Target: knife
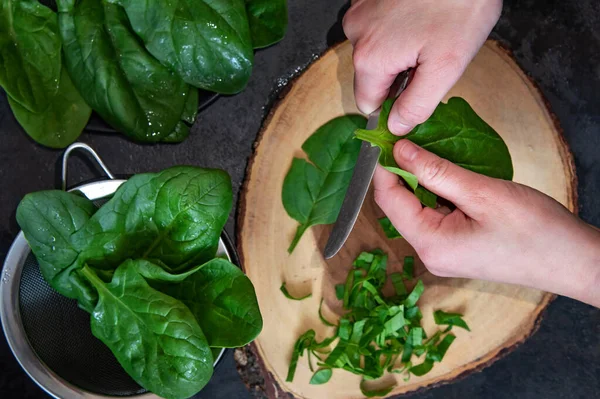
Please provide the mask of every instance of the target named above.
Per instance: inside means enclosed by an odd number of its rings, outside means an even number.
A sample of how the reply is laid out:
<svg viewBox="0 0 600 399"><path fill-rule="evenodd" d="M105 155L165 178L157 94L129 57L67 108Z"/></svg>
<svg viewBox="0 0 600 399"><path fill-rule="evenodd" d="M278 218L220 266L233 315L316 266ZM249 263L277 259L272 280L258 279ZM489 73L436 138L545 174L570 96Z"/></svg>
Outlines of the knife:
<svg viewBox="0 0 600 399"><path fill-rule="evenodd" d="M352 177L338 216L330 236L324 250L324 255L325 259L329 259L336 255L344 244L353 228L367 193L377 165L381 149L363 140ZM399 75L390 89L388 98L397 98L405 88L409 80L410 74L410 69ZM381 109L380 107L369 115L366 129L371 130L376 129Z"/></svg>

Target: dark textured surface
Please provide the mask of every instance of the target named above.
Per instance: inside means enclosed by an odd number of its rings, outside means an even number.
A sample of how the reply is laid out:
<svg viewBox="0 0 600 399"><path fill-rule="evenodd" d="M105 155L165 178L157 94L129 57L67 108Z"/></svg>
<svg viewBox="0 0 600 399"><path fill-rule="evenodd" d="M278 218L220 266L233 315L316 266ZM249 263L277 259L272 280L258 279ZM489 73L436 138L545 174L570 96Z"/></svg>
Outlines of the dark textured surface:
<svg viewBox="0 0 600 399"><path fill-rule="evenodd" d="M504 13L492 37L502 40L512 49L519 63L539 84L565 130L565 136L574 154L579 180L580 215L592 224L600 225L600 75L600 4L597 0L565 1L505 1ZM201 114L188 141L180 145L142 146L127 141L121 136L83 134L81 139L94 147L114 172L124 174L159 170L177 164L190 164L223 168L232 175L236 199L257 132L275 90L316 55L322 53L332 41L341 39L339 27L335 25L345 0L290 0L290 28L286 39L278 45L257 53L254 74L246 91L237 96L221 98ZM419 398L596 398L600 391L600 310L560 297L549 308L539 331L515 352L486 369L459 382L412 396ZM46 149L34 144L20 129L9 110L4 96L0 95L0 222L0 260L4 257L18 229L14 217L16 207L23 194L57 186L57 162L61 152ZM21 370L4 341L0 338L0 398L45 398L44 394ZM230 351L200 398L250 398L235 369ZM96 176L81 159L74 159L71 165L71 179L76 182ZM234 227L232 215L226 229L232 234Z"/></svg>

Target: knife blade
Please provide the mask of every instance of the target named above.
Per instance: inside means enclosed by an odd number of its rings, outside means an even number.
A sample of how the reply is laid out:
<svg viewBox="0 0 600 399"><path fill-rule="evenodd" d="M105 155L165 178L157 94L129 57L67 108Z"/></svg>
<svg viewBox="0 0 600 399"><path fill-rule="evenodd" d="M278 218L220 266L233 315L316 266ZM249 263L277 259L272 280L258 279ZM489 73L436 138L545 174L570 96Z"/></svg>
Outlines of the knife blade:
<svg viewBox="0 0 600 399"><path fill-rule="evenodd" d="M336 255L342 247L350 234L358 217L361 208L368 191L372 179L377 166L381 149L367 142L363 142L358 156L354 171L337 219L323 252L325 259L329 259ZM407 70L398 76L391 89L388 98L398 97L405 88L408 82L411 70ZM369 115L367 123L366 129L371 130L376 129L381 109L381 107Z"/></svg>

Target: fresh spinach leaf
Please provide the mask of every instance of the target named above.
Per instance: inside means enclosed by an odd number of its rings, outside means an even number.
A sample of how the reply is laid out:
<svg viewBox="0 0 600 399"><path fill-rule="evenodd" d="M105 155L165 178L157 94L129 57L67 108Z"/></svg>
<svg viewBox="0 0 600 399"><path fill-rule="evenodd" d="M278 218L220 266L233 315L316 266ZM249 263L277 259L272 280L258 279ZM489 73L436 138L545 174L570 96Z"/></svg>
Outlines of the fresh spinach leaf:
<svg viewBox="0 0 600 399"><path fill-rule="evenodd" d="M495 132L493 128L480 118L464 99L453 96L446 104L440 103L430 118L425 122L417 126L408 134L402 138L409 140L441 157L467 169L493 177L509 180L513 178L513 169L510 154L506 145L500 136ZM392 134L387 127L387 122L394 100L389 99L383 104L377 128L372 130L358 129L355 134L357 138L361 139L381 148L380 164L389 170L401 176L415 191L421 202L428 206L434 206L434 194L424 189L419 190L414 186L415 182L411 176L406 176L406 172L398 168L393 156L393 146L401 138Z"/></svg>
<svg viewBox="0 0 600 399"><path fill-rule="evenodd" d="M414 257L412 256L405 256L403 260L403 266L402 275L404 279L408 280L413 279L415 278L414 267Z"/></svg>
<svg viewBox="0 0 600 399"><path fill-rule="evenodd" d="M402 236L398 231L393 225L388 217L384 217L379 219L378 220L378 221L388 239L402 238Z"/></svg>
<svg viewBox="0 0 600 399"><path fill-rule="evenodd" d="M422 376L428 373L433 368L433 364L434 362L430 360L425 360L424 362L418 365L411 367L409 371L416 376Z"/></svg>
<svg viewBox="0 0 600 399"><path fill-rule="evenodd" d="M360 141L353 138L353 132L358 128L366 126L366 121L362 116L352 115L346 115L332 120L322 126L306 140L302 147L310 162L299 158L294 158L291 167L284 180L282 194L282 202L289 216L301 223L287 252L292 252L305 231L311 226L319 224L327 224L335 222L340 210L342 202L349 184L360 148Z"/></svg>
<svg viewBox="0 0 600 399"><path fill-rule="evenodd" d="M177 75L159 63L152 55L147 52L133 31L122 8L102 0L58 0L59 18L59 25L63 42L66 65L73 82L86 101L103 119L117 130L136 140L146 142L158 142L171 134L182 117L190 89L188 85Z"/></svg>
<svg viewBox="0 0 600 399"><path fill-rule="evenodd" d="M300 301L312 297L312 293L309 293L301 297L295 297L289 293L287 289L286 284L287 283L283 282L280 288L280 290L286 298L287 298L291 300Z"/></svg>
<svg viewBox="0 0 600 399"><path fill-rule="evenodd" d="M428 351L427 355L427 359L436 362L441 362L446 353L450 346L456 338L453 334L447 334L441 341L438 345Z"/></svg>
<svg viewBox="0 0 600 399"><path fill-rule="evenodd" d="M322 311L322 307L324 300L325 299L321 299L321 302L320 302L318 314L320 319L326 326L335 327L335 324L334 324L330 322L323 316Z"/></svg>
<svg viewBox="0 0 600 399"><path fill-rule="evenodd" d="M25 110L32 112L42 112L47 110L54 100L55 95L58 90L61 77L61 43L58 31L56 14L50 9L41 4L36 0L1 0L0 5L0 83L14 103L18 104Z"/></svg>
<svg viewBox="0 0 600 399"><path fill-rule="evenodd" d="M133 379L145 388L162 397L176 399L189 397L195 394L207 384L213 372L213 356L204 334L190 310L180 301L153 289L137 271L133 261L128 260L118 267L111 282L107 285L87 266L82 269L82 273L97 290L99 298L98 302L91 315L91 328L94 335L109 347L121 365Z"/></svg>
<svg viewBox="0 0 600 399"><path fill-rule="evenodd" d="M409 295L404 301L405 308L409 308L415 306L416 303L424 291L424 286L421 279L417 283Z"/></svg>
<svg viewBox="0 0 600 399"><path fill-rule="evenodd" d="M375 389L370 389L366 387L366 384L364 379L363 379L360 384L360 388L363 395L368 398L375 397L383 397L388 395L393 389L396 385L395 383L391 386L383 388Z"/></svg>
<svg viewBox="0 0 600 399"><path fill-rule="evenodd" d="M448 313L441 310L436 310L434 313L434 319L435 323L439 325L443 325L454 326L462 328L468 331L471 331L467 324L462 318L462 315L458 313Z"/></svg>
<svg viewBox="0 0 600 399"><path fill-rule="evenodd" d="M81 251L83 257L90 266L105 269L114 268L128 258L141 258L151 260L171 272L181 272L208 261L215 255L219 238L232 206L232 195L230 178L226 172L214 169L205 169L189 166L177 166L155 174L137 174L121 186L110 200L95 213L82 229L72 236L73 245Z"/></svg>
<svg viewBox="0 0 600 399"><path fill-rule="evenodd" d="M198 89L190 85L181 119L176 125L172 133L161 140L161 142L170 143L178 143L184 141L189 135L190 131L190 127L195 121L198 112L199 96Z"/></svg>
<svg viewBox="0 0 600 399"><path fill-rule="evenodd" d="M80 305L87 311L91 311L97 299L96 291L85 278L80 275L79 270L83 265L79 257L79 251L71 242L72 235L79 231L96 211L94 204L87 199L76 194L57 190L32 193L25 196L19 204L16 214L17 221L38 261L43 278L58 292L66 297L78 300Z"/></svg>
<svg viewBox="0 0 600 399"><path fill-rule="evenodd" d="M47 108L39 112L32 112L9 96L8 101L16 119L30 137L38 143L51 148L64 148L74 142L79 136L87 124L92 110L85 102L73 84L65 68L61 72L58 88Z"/></svg>
<svg viewBox="0 0 600 399"><path fill-rule="evenodd" d="M254 48L261 48L269 46L282 40L287 30L288 21L287 0L245 0L252 43Z"/></svg>
<svg viewBox="0 0 600 399"><path fill-rule="evenodd" d="M246 85L252 70L253 56L253 49L247 17L245 0L157 0L150 2L139 0L110 0L123 6L133 29L142 40L148 51L161 63L178 74L186 82L196 87L225 94L234 94L242 90Z"/></svg>
<svg viewBox="0 0 600 399"><path fill-rule="evenodd" d="M190 310L195 317L203 331L211 347L225 347L229 348L244 346L256 338L262 329L263 323L253 285L247 276L237 267L225 259L215 258L205 264L178 275L173 275L167 272L160 267L143 260L137 260L130 266L137 268L138 272L147 279L152 287L184 303Z"/></svg>
<svg viewBox="0 0 600 399"><path fill-rule="evenodd" d="M330 368L323 368L316 371L311 378L309 383L312 385L318 385L326 383L329 381L332 375L332 369Z"/></svg>

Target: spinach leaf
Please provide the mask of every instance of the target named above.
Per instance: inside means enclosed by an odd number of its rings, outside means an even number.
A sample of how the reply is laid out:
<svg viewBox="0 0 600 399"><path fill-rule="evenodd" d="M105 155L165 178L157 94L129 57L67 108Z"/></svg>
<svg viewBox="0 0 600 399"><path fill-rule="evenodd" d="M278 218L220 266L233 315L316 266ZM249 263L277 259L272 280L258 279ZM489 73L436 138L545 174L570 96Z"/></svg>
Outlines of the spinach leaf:
<svg viewBox="0 0 600 399"><path fill-rule="evenodd" d="M54 95L48 107L44 110L36 113L31 111L9 96L8 101L16 119L30 137L40 144L53 148L64 148L74 142L79 136L87 124L92 110L85 102L73 84L65 68L62 68L58 89Z"/></svg>
<svg viewBox="0 0 600 399"><path fill-rule="evenodd" d="M211 347L239 347L247 344L256 338L261 331L263 323L253 285L247 276L237 267L225 259L216 258L203 265L194 268L187 272L177 275L170 274L158 266L143 260L132 261L131 267L135 267L137 271L147 279L152 287L182 302L189 308L201 327Z"/></svg>
<svg viewBox="0 0 600 399"><path fill-rule="evenodd" d="M462 315L458 313L448 313L441 310L436 310L434 313L434 319L435 323L439 325L443 325L454 326L462 328L468 331L471 331L467 324L462 318Z"/></svg>
<svg viewBox="0 0 600 399"><path fill-rule="evenodd" d="M506 145L500 136L495 132L493 128L480 118L463 98L453 97L448 100L447 104L440 103L430 118L425 122L415 127L410 133L403 137L428 150L439 156L467 169L492 177L511 180L513 176L513 169L510 154ZM373 130L358 129L355 134L357 138L361 139L381 148L380 164L389 170L401 176L413 189L421 201L428 206L435 206L434 195L423 188L415 186L413 175L407 176L406 172L398 167L393 156L393 145L402 138L392 134L387 127L387 122L394 100L389 99L383 104L377 128Z"/></svg>
<svg viewBox="0 0 600 399"><path fill-rule="evenodd" d="M189 87L182 79L161 64L146 51L131 28L124 11L119 7L101 0L58 0L59 16L59 25L63 41L66 65L73 82L88 104L112 126L135 140L147 142L157 142L170 135L180 120L188 97Z"/></svg>
<svg viewBox="0 0 600 399"><path fill-rule="evenodd" d="M332 369L330 368L323 368L316 371L311 378L310 382L308 382L312 385L318 385L323 384L329 381L332 375Z"/></svg>
<svg viewBox="0 0 600 399"><path fill-rule="evenodd" d="M283 39L286 32L288 23L287 0L245 0L252 42L254 48L261 48L269 46Z"/></svg>
<svg viewBox="0 0 600 399"><path fill-rule="evenodd" d="M186 82L196 87L225 94L234 94L242 90L246 85L252 70L253 51L245 5L245 0L157 0L150 2L142 0L110 0L123 6L134 30L143 41L148 51L165 66L174 71Z"/></svg>
<svg viewBox="0 0 600 399"><path fill-rule="evenodd" d="M167 169L159 173L135 175L120 187L112 198L96 212L85 226L72 237L73 246L81 251L81 255L90 266L105 269L114 268L128 258L142 258L151 260L171 272L185 271L214 257L219 238L232 206L232 195L230 178L226 172L214 169L205 169L189 166L180 166Z"/></svg>
<svg viewBox="0 0 600 399"><path fill-rule="evenodd" d="M422 376L428 373L433 367L433 361L427 359L422 363L418 365L414 366L409 369L410 373L411 373L417 376Z"/></svg>
<svg viewBox="0 0 600 399"><path fill-rule="evenodd" d="M161 142L170 143L178 143L184 141L189 135L190 131L190 127L195 121L198 112L199 94L197 88L189 86L187 97L181 119L174 128L173 132L161 140Z"/></svg>
<svg viewBox="0 0 600 399"><path fill-rule="evenodd" d="M91 315L91 328L94 335L109 347L121 365L133 379L145 388L162 397L174 399L190 397L203 388L209 380L213 371L213 356L202 330L190 310L180 301L153 289L137 271L132 261L128 260L118 267L111 282L107 285L87 266L82 269L82 273L98 291L99 300Z"/></svg>
<svg viewBox="0 0 600 399"><path fill-rule="evenodd" d="M294 158L291 167L284 180L282 192L282 199L284 207L289 216L301 223L288 250L291 254L306 229L313 225L334 223L336 219L349 184L360 148L360 141L353 138L353 132L358 128L366 126L366 121L362 116L352 115L347 115L331 120L322 126L304 142L302 148L307 155L310 162L303 159Z"/></svg>
<svg viewBox="0 0 600 399"><path fill-rule="evenodd" d="M58 89L61 76L61 41L58 33L57 18L55 13L35 0L1 0L0 5L0 83L14 103L18 103L21 107L30 112L45 112L51 104Z"/></svg>
<svg viewBox="0 0 600 399"><path fill-rule="evenodd" d="M300 297L295 297L290 294L286 287L286 283L284 282L283 282L280 288L280 290L287 299L299 301L312 297L312 294L310 293L304 296Z"/></svg>
<svg viewBox="0 0 600 399"><path fill-rule="evenodd" d="M92 309L97 299L97 294L94 288L79 274L79 270L83 265L79 258L79 250L72 245L71 240L72 235L79 231L95 212L96 208L91 201L79 195L56 190L32 193L25 196L17 208L16 219L38 261L43 278L58 292L66 297L78 300L80 305L88 311Z"/></svg>
<svg viewBox="0 0 600 399"><path fill-rule="evenodd" d="M391 386L383 388L375 389L369 389L366 387L365 380L363 379L360 384L360 388L363 395L368 398L377 397L382 397L386 396L392 391L396 384L394 384Z"/></svg>
<svg viewBox="0 0 600 399"><path fill-rule="evenodd" d="M385 217L378 219L378 221L388 239L402 238L402 236L393 225L388 217Z"/></svg>
<svg viewBox="0 0 600 399"><path fill-rule="evenodd" d="M324 325L332 327L336 327L334 326L336 325L330 322L323 316L322 311L322 307L324 300L323 298L322 298L320 303L318 312L320 320L322 321Z"/></svg>

